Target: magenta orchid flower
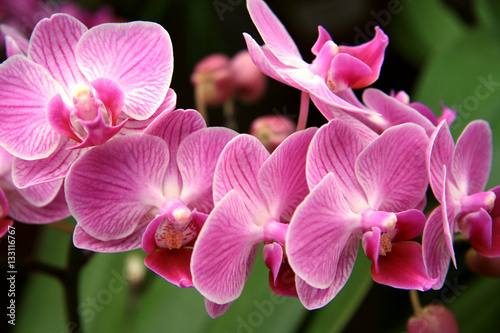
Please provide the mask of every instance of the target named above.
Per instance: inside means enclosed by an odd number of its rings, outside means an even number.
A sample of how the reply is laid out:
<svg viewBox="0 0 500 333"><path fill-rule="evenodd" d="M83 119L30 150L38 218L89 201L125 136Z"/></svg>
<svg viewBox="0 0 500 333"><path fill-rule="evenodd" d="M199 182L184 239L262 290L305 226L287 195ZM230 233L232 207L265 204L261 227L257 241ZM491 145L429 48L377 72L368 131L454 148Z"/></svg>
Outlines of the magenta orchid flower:
<svg viewBox="0 0 500 333"><path fill-rule="evenodd" d="M14 186L11 175L13 156L0 147L0 185L2 208L2 218L8 215L16 221L33 224L42 224L55 222L70 216L65 199L63 188L63 180L57 180L32 186L24 189L20 189Z"/></svg>
<svg viewBox="0 0 500 333"><path fill-rule="evenodd" d="M265 74L278 81L303 91L303 104L308 102L309 94L330 105L349 112L360 113L372 113L371 111L351 104L339 97L335 93L352 88L363 88L373 83L378 78L384 58L385 50L388 44L388 38L380 28L376 27L376 35L372 41L358 46L339 46L334 43L326 30L319 25L319 38L312 48L312 53L317 57L310 63L305 62L301 56L296 45L286 29L263 0L248 0L247 5L251 17L266 45L260 46L249 34L244 34L249 52L256 66Z"/></svg>
<svg viewBox="0 0 500 333"><path fill-rule="evenodd" d="M214 303L223 304L231 302L238 298L241 293L253 266L259 245L264 242L264 254L265 260L273 275L271 285L273 289L287 288L278 294L294 294L289 289L295 287L282 284L279 275L284 256L285 239L289 221L296 207L308 193L305 177L305 158L308 147L316 128L309 129L292 134L271 155L258 139L249 135L241 135L235 138L226 146L218 162L214 179L214 197L215 207L205 223L195 244L191 265L194 284L201 294Z"/></svg>
<svg viewBox="0 0 500 333"><path fill-rule="evenodd" d="M498 222L498 197L500 193L500 186L489 191L484 191L490 173L492 158L492 134L488 122L477 120L472 122L466 127L455 145L454 141L446 121L441 122L430 140L427 152L427 168L431 187L441 206L435 209L429 218L423 238L424 254L428 270L430 275L439 278L440 282L435 288L440 288L444 282L450 259L456 264L453 246L453 236L455 232L460 232L466 237L477 252L488 257L500 257L500 226Z"/></svg>
<svg viewBox="0 0 500 333"><path fill-rule="evenodd" d="M224 146L237 134L233 131L225 128L206 128L203 118L194 110L177 110L161 116L141 135L123 136L91 150L74 163L65 183L68 205L77 222L73 238L75 246L99 252L121 252L142 247L145 252L149 253L145 260L147 266L170 282L181 287L192 287L189 265L193 244L208 213L213 209L212 190L212 179L218 157Z"/></svg>
<svg viewBox="0 0 500 333"><path fill-rule="evenodd" d="M318 131L312 141L308 152L306 174L311 192L298 207L291 221L286 239L288 260L297 277L296 282L299 297L306 308L312 309L324 306L342 289L351 273L361 239L365 253L372 262L371 274L376 282L403 289L427 290L435 282L426 275L420 244L411 240L422 232L425 221L424 213L414 208L420 206L428 185L425 169L425 150L428 138L423 129L415 124L406 124L393 127L385 131L380 137L368 139L340 120L332 120Z"/></svg>
<svg viewBox="0 0 500 333"><path fill-rule="evenodd" d="M40 21L33 32L29 42L27 55L17 54L10 57L0 66L0 115L2 119L0 126L0 145L16 157L25 161L44 160L44 171L30 178L25 178L15 185L22 187L63 177L71 164L81 153L70 149L85 148L102 144L114 136L127 125L128 120L144 121L154 115L166 100L172 100L172 93L168 94L172 71L172 48L169 35L160 25L149 22L116 23L104 24L88 29L80 22L67 14L55 14L51 18ZM30 169L34 167L16 163L13 169Z"/></svg>

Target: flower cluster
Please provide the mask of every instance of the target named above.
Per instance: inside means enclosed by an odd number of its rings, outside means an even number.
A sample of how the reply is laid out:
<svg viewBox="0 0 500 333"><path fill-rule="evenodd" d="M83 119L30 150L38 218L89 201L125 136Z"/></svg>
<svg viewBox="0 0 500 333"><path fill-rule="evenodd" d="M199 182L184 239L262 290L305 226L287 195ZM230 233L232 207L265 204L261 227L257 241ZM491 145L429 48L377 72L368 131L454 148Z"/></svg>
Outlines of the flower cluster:
<svg viewBox="0 0 500 333"><path fill-rule="evenodd" d="M337 46L325 29L319 26L319 36L311 51L316 57L310 64L304 61L284 26L262 0L248 0L248 10L265 44L261 47L249 34L244 35L251 58L261 72L303 92L298 129L270 152L256 137L221 127L208 127L197 110L176 109L176 95L170 87L173 68L172 47L168 33L159 25L148 22L111 23L88 28L70 15L57 14L38 23L29 41L9 38L9 58L0 65L0 187L1 214L26 223L49 223L71 215L78 221L72 238L76 247L99 252L119 252L142 248L146 254L145 265L168 281L180 287L195 287L206 299L206 307L212 318L222 315L241 294L261 246L269 274L269 286L276 295L297 297L308 310L328 304L347 283L360 248L372 262L371 273L374 281L396 288L422 291L442 288L451 261L456 265L452 239L457 232L464 235L478 254L491 258L500 257L500 187L485 191L492 162L492 134L487 121L471 121L455 144L449 128L457 113L443 105L440 118L422 103L411 102L406 92L388 94L373 88L365 89L360 102L352 90L366 87L378 79L389 39L379 27L371 41L358 46ZM310 98L328 121L319 128L305 128ZM428 216L424 215L429 185L439 204Z"/></svg>

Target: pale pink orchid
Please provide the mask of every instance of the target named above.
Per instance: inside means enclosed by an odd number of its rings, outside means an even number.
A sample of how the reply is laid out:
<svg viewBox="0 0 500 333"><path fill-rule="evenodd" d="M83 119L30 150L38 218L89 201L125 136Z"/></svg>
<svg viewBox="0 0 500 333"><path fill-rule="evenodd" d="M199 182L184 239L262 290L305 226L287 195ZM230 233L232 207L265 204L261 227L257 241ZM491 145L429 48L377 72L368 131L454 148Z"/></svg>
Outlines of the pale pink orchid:
<svg viewBox="0 0 500 333"><path fill-rule="evenodd" d="M426 275L420 244L411 240L420 234L424 227L425 217L421 211L413 208L421 206L428 184L425 169L425 150L428 138L423 129L415 124L406 124L395 126L387 130L379 137L368 138L366 134L362 135L341 120L333 120L319 129L312 141L308 152L306 174L311 192L299 206L291 220L286 240L288 260L296 275L297 292L304 306L309 309L319 308L328 303L343 287L351 274L361 239L365 253L372 262L371 273L376 282L398 288L428 290L435 282Z"/></svg>
<svg viewBox="0 0 500 333"><path fill-rule="evenodd" d="M286 259L284 250L286 233L289 221L296 207L309 192L305 178L306 152L316 128L309 129L292 134L271 155L257 138L244 134L233 139L222 152L214 175L214 197L215 207L203 226L194 248L191 265L194 285L203 296L216 304L225 304L233 301L239 297L253 266L259 245L264 242L264 259L273 276L270 280L271 288L278 294L294 295L294 285L285 285L279 278L282 264Z"/></svg>
<svg viewBox="0 0 500 333"><path fill-rule="evenodd" d="M388 44L388 38L378 26L373 41L357 46L338 46L323 27L319 26L319 36L311 51L317 57L310 63L304 61L295 43L282 24L263 0L248 0L247 5L251 17L265 44L261 46L248 34L244 34L248 49L255 64L263 73L278 81L291 86L302 91L301 113L299 117L298 128L304 128L307 117L307 107L310 95L332 106L351 113L365 113L372 114L372 111L351 104L340 97L335 93L354 88L363 88L373 83L378 78L384 58L385 50Z"/></svg>
<svg viewBox="0 0 500 333"><path fill-rule="evenodd" d="M42 224L55 222L70 216L65 199L63 188L63 180L57 180L20 189L14 186L11 175L13 157L4 149L0 148L0 200L2 204L2 219L7 215L16 221L32 224Z"/></svg>
<svg viewBox="0 0 500 333"><path fill-rule="evenodd" d="M148 125L127 124L136 121L152 121L151 117L159 114L160 108L175 101L175 95L169 88L173 66L172 45L168 34L159 24L148 22L113 23L104 24L88 29L79 21L67 14L55 14L51 18L40 21L34 30L29 42L27 55L15 54L0 65L0 83L3 87L0 93L0 145L21 161L14 161L14 181L16 186L23 187L64 177L70 165L81 153L80 148L86 148L102 144L114 136L122 129L144 128Z"/></svg>
<svg viewBox="0 0 500 333"><path fill-rule="evenodd" d="M429 275L440 279L435 288L440 288L444 282L449 265L450 258L456 266L453 244L453 237L456 232L460 232L470 241L473 248L479 253L487 257L500 257L500 198L500 186L488 191L484 191L490 173L492 158L492 134L488 122L477 120L472 122L466 127L455 145L454 141L446 121L441 122L431 137L427 152L427 168L431 187L436 198L442 204L433 211L429 218L424 232L423 243L424 255Z"/></svg>
<svg viewBox="0 0 500 333"><path fill-rule="evenodd" d="M193 110L177 110L161 116L141 135L131 135L118 138L89 151L73 164L65 183L68 206L77 223L73 238L75 246L99 252L121 252L141 247L149 254L144 261L147 266L170 282L182 287L192 286L189 264L193 244L208 213L213 209L212 188L212 179L218 156L227 142L237 134L233 131L225 128L207 128L199 113Z"/></svg>

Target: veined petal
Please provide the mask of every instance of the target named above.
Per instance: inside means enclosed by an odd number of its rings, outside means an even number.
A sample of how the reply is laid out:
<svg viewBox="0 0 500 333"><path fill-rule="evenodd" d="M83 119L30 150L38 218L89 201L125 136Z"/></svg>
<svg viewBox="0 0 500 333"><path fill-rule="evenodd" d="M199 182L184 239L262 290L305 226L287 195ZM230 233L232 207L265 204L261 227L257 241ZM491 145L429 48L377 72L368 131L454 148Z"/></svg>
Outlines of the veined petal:
<svg viewBox="0 0 500 333"><path fill-rule="evenodd" d="M69 15L60 13L53 15L49 18L41 20L36 26L30 39L28 54L30 59L46 68L57 82L66 89L66 94L71 95L74 88L81 84L85 84L88 82L82 74L75 59L75 49L79 40L87 30L86 26L75 18Z"/></svg>
<svg viewBox="0 0 500 333"><path fill-rule="evenodd" d="M290 265L297 275L308 284L316 288L327 288L333 283L338 267L343 255L350 255L343 252L350 237L361 226L361 217L350 210L333 174L329 172L297 208L290 223L286 240L286 250Z"/></svg>
<svg viewBox="0 0 500 333"><path fill-rule="evenodd" d="M305 175L306 156L310 142L317 129L315 128L310 128L293 134L280 144L270 157L266 160L259 171L257 179L260 187L267 201L271 216L278 219L282 216L285 220L289 221L297 206L309 192Z"/></svg>
<svg viewBox="0 0 500 333"><path fill-rule="evenodd" d="M55 222L70 216L70 213L67 206L64 195L64 191L61 187L49 204L44 205L46 206L36 207L29 203L17 190L13 189L7 193L9 201L9 216L18 221L31 224L43 224Z"/></svg>
<svg viewBox="0 0 500 333"><path fill-rule="evenodd" d="M211 301L220 304L228 303L239 297L247 280L255 259L255 255L260 243L263 239L263 229L253 223L246 207L237 190L231 191L217 204L202 228L194 247L191 264L191 269L194 285L202 295Z"/></svg>
<svg viewBox="0 0 500 333"><path fill-rule="evenodd" d="M14 184L19 188L23 188L37 184L64 178L68 173L71 166L86 150L73 150L67 149L74 144L74 141L62 137L57 148L49 157L39 160L23 160L18 158L14 158L12 176Z"/></svg>
<svg viewBox="0 0 500 333"><path fill-rule="evenodd" d="M399 212L414 208L419 204L428 187L428 182L425 167L425 154L428 138L424 131L420 126L413 124L404 124L389 128L377 139L370 144L359 156L355 164L356 175L367 196L368 202L371 208L391 212Z"/></svg>
<svg viewBox="0 0 500 333"><path fill-rule="evenodd" d="M169 155L169 163L165 172L165 178L164 191L167 196L172 197L179 197L182 189L182 180L177 161L177 152L181 143L186 137L200 129L207 127L202 116L196 110L184 110L180 109L167 113L163 113L154 120L146 129L144 133L156 136L162 138L167 144L168 148L167 152Z"/></svg>
<svg viewBox="0 0 500 333"><path fill-rule="evenodd" d="M454 177L457 186L462 193L468 195L478 193L483 191L488 180L491 168L493 150L492 135L491 129L488 123L483 120L476 120L467 125L457 142L453 156L451 167L451 171Z"/></svg>
<svg viewBox="0 0 500 333"><path fill-rule="evenodd" d="M136 233L141 223L146 223L141 218L164 203L163 186L165 173L168 163L168 148L164 141L159 138L147 135L133 135L115 139L103 145L93 148L75 162L65 181L66 196L70 210L81 227L91 236L103 241L108 241L124 238Z"/></svg>
<svg viewBox="0 0 500 333"><path fill-rule="evenodd" d="M381 114L388 127L406 123L413 123L419 125L424 128L429 137L435 129L434 124L427 118L419 112L408 105L402 103L395 98L386 94L378 89L368 88L363 93L363 101L370 109Z"/></svg>
<svg viewBox="0 0 500 333"><path fill-rule="evenodd" d="M438 280L429 277L426 271L422 255L422 249L419 243L412 241L405 241L392 245L392 251L385 256L380 256L378 262L378 272L372 263L371 272L372 278L378 283L401 289L410 289L424 291L431 289Z"/></svg>
<svg viewBox="0 0 500 333"><path fill-rule="evenodd" d="M289 75L287 75L286 70L292 68L282 62L265 46L260 46L251 36L245 33L243 35L245 39L249 53L254 63L261 72L270 77L280 82L291 86L302 91L302 87L294 81L290 79ZM284 70L279 72L278 69ZM307 70L304 66L304 70L308 71ZM306 66L307 64L303 65Z"/></svg>
<svg viewBox="0 0 500 333"><path fill-rule="evenodd" d="M286 64L297 67L302 66L304 62L295 43L285 28L276 16L270 9L264 1L258 0L248 0L247 5L248 11L264 42L276 56L279 59Z"/></svg>
<svg viewBox="0 0 500 333"><path fill-rule="evenodd" d="M205 304L206 310L210 317L214 319L219 317L223 315L229 308L233 303L234 302L231 302L223 304L219 304L209 301L211 300L205 299Z"/></svg>
<svg viewBox="0 0 500 333"><path fill-rule="evenodd" d="M128 120L118 135L127 135L135 133L142 133L156 118L160 117L160 115L169 113L175 109L177 100L177 96L173 89L169 89L167 95L162 103L155 112L152 116L145 120L137 120L130 118L128 118L125 114L121 113L118 122L128 119Z"/></svg>
<svg viewBox="0 0 500 333"><path fill-rule="evenodd" d="M18 30L14 28L4 24L0 24L0 31L5 37L5 42L7 57L10 57L16 54L27 55L28 51L28 39Z"/></svg>
<svg viewBox="0 0 500 333"><path fill-rule="evenodd" d="M107 78L118 83L125 95L124 112L131 117L138 120L143 120L149 118L163 101L170 85L173 69L173 54L171 41L168 32L161 26L153 22L136 21L138 22L101 24L92 28L80 38L76 48L76 59L80 68L90 82L100 78Z"/></svg>
<svg viewBox="0 0 500 333"><path fill-rule="evenodd" d="M311 190L330 172L334 174L341 192L352 209L362 211L366 206L366 196L355 175L355 163L358 156L369 143L351 127L346 123L341 120L334 119L320 128L317 132L312 141L307 156L307 163L306 168L308 185Z"/></svg>
<svg viewBox="0 0 500 333"><path fill-rule="evenodd" d="M161 249L147 255L144 261L145 265L154 272L173 284L182 288L193 287L193 284L190 269L190 264L192 249L185 248L181 248L176 250L171 250Z"/></svg>
<svg viewBox="0 0 500 333"><path fill-rule="evenodd" d="M303 280L296 276L296 283L298 295L302 303L307 309L311 310L323 307L331 301L340 291L345 285L352 272L358 252L360 234L353 234L347 242L339 261L333 282L328 288L322 289L315 288L309 285Z"/></svg>
<svg viewBox="0 0 500 333"><path fill-rule="evenodd" d="M63 181L62 179L53 181L39 184L31 186L18 190L22 197L32 205L37 207L41 207L45 206L51 202L62 189Z"/></svg>
<svg viewBox="0 0 500 333"><path fill-rule="evenodd" d="M212 187L215 169L217 162L222 151L228 142L239 133L223 127L218 128L214 127L198 130L187 137L181 143L177 152L177 162L182 179L182 190L180 198L186 205L203 213L209 213L214 207Z"/></svg>
<svg viewBox="0 0 500 333"><path fill-rule="evenodd" d="M443 229L442 214L441 206L439 206L435 209L434 209L428 219L423 232L422 243L422 248L425 268L428 276L437 280L432 288L437 290L441 288L444 284L450 263L450 252L447 245Z"/></svg>
<svg viewBox="0 0 500 333"><path fill-rule="evenodd" d="M267 150L257 138L253 136L243 134L237 136L228 143L221 154L215 171L213 188L214 200L216 205L225 195L233 189L237 189L246 206L248 207L249 214L256 223L263 222L269 215L266 205L264 196L259 186L257 175L262 165L268 158L270 154ZM259 218L262 214L267 215Z"/></svg>
<svg viewBox="0 0 500 333"><path fill-rule="evenodd" d="M51 127L47 120L46 109L49 102L52 97L62 92L62 88L43 67L20 55L16 55L7 59L0 67L0 112L0 145L13 155L28 160L44 158L50 155L57 147L60 137Z"/></svg>
<svg viewBox="0 0 500 333"><path fill-rule="evenodd" d="M73 234L73 242L75 247L92 251L97 252L109 253L124 252L137 249L141 247L141 243L142 233L146 225L146 223L134 233L126 237L120 239L104 241L93 237L85 231L82 227L77 224Z"/></svg>
<svg viewBox="0 0 500 333"><path fill-rule="evenodd" d="M446 121L442 121L435 130L430 138L426 152L426 164L428 175L430 185L435 196L438 201L442 200L445 183L449 179L454 183L453 174L449 174L444 178L445 168L450 173L453 155L455 148L453 138Z"/></svg>

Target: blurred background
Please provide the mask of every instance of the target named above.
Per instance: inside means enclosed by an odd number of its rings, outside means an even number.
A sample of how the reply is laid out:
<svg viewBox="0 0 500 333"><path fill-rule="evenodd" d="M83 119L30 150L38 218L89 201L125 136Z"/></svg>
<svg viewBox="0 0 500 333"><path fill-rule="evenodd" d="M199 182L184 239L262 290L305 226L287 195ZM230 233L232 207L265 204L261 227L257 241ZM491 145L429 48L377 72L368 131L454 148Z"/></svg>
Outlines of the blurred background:
<svg viewBox="0 0 500 333"><path fill-rule="evenodd" d="M77 305L85 332L405 332L405 321L412 313L407 291L394 289L374 283L369 274L369 262L361 252L352 276L343 291L326 307L313 311L304 310L298 299L274 297L268 286L268 271L260 256L242 295L222 317L214 320L206 314L203 297L193 289L179 289L148 270L141 264L144 255L140 249L131 253L86 255L75 259L71 248L71 235L49 226L34 226L17 223L16 228L16 324L12 332L79 332L67 318L64 292L61 283L67 276L54 277L50 267L77 265L74 260L85 260L79 282L80 298ZM371 40L374 26L380 26L390 39L380 77L372 86L387 92L405 90L413 101L423 102L439 114L441 102L457 110L458 117L451 129L456 139L467 123L475 119L487 119L493 128L495 145L494 162L488 189L500 183L500 4L493 0L462 1L458 0L424 1L398 0L385 1L367 0L269 0L268 4L289 31L307 62L313 59L310 49L316 40L318 24L324 26L337 44L356 45ZM154 21L164 26L171 36L174 49L174 74L171 86L178 95L177 108L195 108L195 102L190 77L197 62L211 53L224 53L231 57L246 46L241 33L248 32L261 43L260 37L249 16L244 0L145 0L141 1L121 0L103 1L74 1L90 14L98 12L101 16L95 19L123 21L140 20ZM464 256L469 247L468 243L460 243L456 245L458 271L452 267L442 290L419 293L423 304L443 304L455 314L462 332L497 332L500 325L500 279L473 275L464 264ZM247 132L253 119L266 114L280 114L296 121L298 116L300 92L269 79L266 93L259 101L252 104L237 102L235 108L240 132ZM29 33L36 21L69 4L68 0L29 1L34 11L23 12L22 1L0 0L0 18L2 22L20 22L23 33ZM326 121L311 103L309 126L320 126ZM223 125L221 108L209 108L211 125ZM6 262L7 244L3 238L0 243L3 266Z"/></svg>

